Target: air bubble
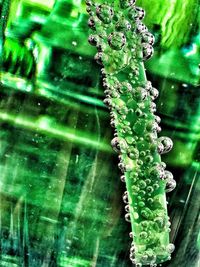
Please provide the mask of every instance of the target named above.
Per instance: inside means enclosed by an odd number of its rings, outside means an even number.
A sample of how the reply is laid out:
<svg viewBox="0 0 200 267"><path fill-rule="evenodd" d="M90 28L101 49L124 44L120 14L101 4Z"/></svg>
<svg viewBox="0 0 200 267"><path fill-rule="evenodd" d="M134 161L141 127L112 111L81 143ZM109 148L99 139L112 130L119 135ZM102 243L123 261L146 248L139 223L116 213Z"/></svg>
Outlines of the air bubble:
<svg viewBox="0 0 200 267"><path fill-rule="evenodd" d="M110 23L111 22L114 15L114 12L112 8L104 4L97 6L96 11L97 16L100 20L106 24Z"/></svg>
<svg viewBox="0 0 200 267"><path fill-rule="evenodd" d="M154 203L153 198L148 198L147 200L150 206L151 205Z"/></svg>
<svg viewBox="0 0 200 267"><path fill-rule="evenodd" d="M145 158L146 162L149 163L153 161L153 157L151 155L147 155Z"/></svg>
<svg viewBox="0 0 200 267"><path fill-rule="evenodd" d="M145 12L141 7L137 7L135 8L136 14L136 18L140 20L142 20L145 16Z"/></svg>
<svg viewBox="0 0 200 267"><path fill-rule="evenodd" d="M175 251L175 247L174 244L170 243L167 247L168 254L169 252L170 254L173 253L174 249Z"/></svg>
<svg viewBox="0 0 200 267"><path fill-rule="evenodd" d="M173 174L169 171L165 170L165 180L173 179Z"/></svg>
<svg viewBox="0 0 200 267"><path fill-rule="evenodd" d="M92 1L90 0L85 0L87 6L92 6Z"/></svg>
<svg viewBox="0 0 200 267"><path fill-rule="evenodd" d="M98 42L98 36L96 35L90 35L88 39L88 41L91 45L96 46Z"/></svg>
<svg viewBox="0 0 200 267"><path fill-rule="evenodd" d="M135 90L134 94L134 98L136 98L136 100L140 101L144 101L147 97L147 91L144 89L140 87L139 87Z"/></svg>
<svg viewBox="0 0 200 267"><path fill-rule="evenodd" d="M163 144L159 142L157 146L157 150L159 154L162 154L164 150L164 145Z"/></svg>
<svg viewBox="0 0 200 267"><path fill-rule="evenodd" d="M147 81L146 86L145 84L145 88L148 92L149 91L152 89L152 85L150 81Z"/></svg>
<svg viewBox="0 0 200 267"><path fill-rule="evenodd" d="M159 95L159 91L155 88L152 88L150 91L150 95L152 100L154 101Z"/></svg>
<svg viewBox="0 0 200 267"><path fill-rule="evenodd" d="M145 203L143 201L139 201L141 202L138 202L138 206L141 207L141 208L145 206Z"/></svg>
<svg viewBox="0 0 200 267"><path fill-rule="evenodd" d="M118 165L118 166L122 173L126 172L127 169L125 164L122 162L121 161Z"/></svg>
<svg viewBox="0 0 200 267"><path fill-rule="evenodd" d="M135 185L134 185L131 187L134 194L135 194L139 191L139 187L138 187Z"/></svg>
<svg viewBox="0 0 200 267"><path fill-rule="evenodd" d="M143 180L139 181L139 183L138 184L141 189L143 189L148 185L144 182L146 181L141 181Z"/></svg>
<svg viewBox="0 0 200 267"><path fill-rule="evenodd" d="M125 33L119 32L113 32L115 33L111 33L108 38L108 42L111 48L115 50L121 50L123 46L124 46L126 42L126 38L124 34Z"/></svg>
<svg viewBox="0 0 200 267"><path fill-rule="evenodd" d="M128 155L129 158L135 160L139 158L139 152L137 148L129 148Z"/></svg>
<svg viewBox="0 0 200 267"><path fill-rule="evenodd" d="M153 215L152 211L148 208L146 208L142 210L141 213L142 216L147 219L151 219Z"/></svg>
<svg viewBox="0 0 200 267"><path fill-rule="evenodd" d="M117 137L116 137L112 139L111 143L112 147L115 152L120 153L120 139Z"/></svg>
<svg viewBox="0 0 200 267"><path fill-rule="evenodd" d="M126 190L125 193L124 192L122 199L123 197L123 202L126 204L130 203L128 201L128 192Z"/></svg>
<svg viewBox="0 0 200 267"><path fill-rule="evenodd" d="M147 27L141 22L139 20L136 24L136 27L139 34L142 34L147 32L148 31Z"/></svg>
<svg viewBox="0 0 200 267"><path fill-rule="evenodd" d="M151 58L153 54L154 50L152 46L150 44L146 43L144 43L143 46L143 60L147 60Z"/></svg>
<svg viewBox="0 0 200 267"><path fill-rule="evenodd" d="M131 222L131 220L130 213L128 213L125 215L125 219L127 222Z"/></svg>
<svg viewBox="0 0 200 267"><path fill-rule="evenodd" d="M164 228L165 224L165 222L163 218L161 217L156 217L154 220L154 221L159 229L162 230Z"/></svg>
<svg viewBox="0 0 200 267"><path fill-rule="evenodd" d="M126 8L128 8L134 5L136 1L137 0L120 0L120 3L121 7L125 9Z"/></svg>
<svg viewBox="0 0 200 267"><path fill-rule="evenodd" d="M120 178L122 182L125 182L126 177L124 176L126 175L122 175Z"/></svg>
<svg viewBox="0 0 200 267"><path fill-rule="evenodd" d="M125 210L128 214L130 211L130 206L128 205L125 206Z"/></svg>
<svg viewBox="0 0 200 267"><path fill-rule="evenodd" d="M133 254L135 253L135 246L133 244L130 249L130 253Z"/></svg>
<svg viewBox="0 0 200 267"><path fill-rule="evenodd" d="M155 113L156 111L156 104L153 102L151 102L150 105L150 111L151 113Z"/></svg>
<svg viewBox="0 0 200 267"><path fill-rule="evenodd" d="M95 21L93 17L90 17L88 21L88 26L92 29L94 30L95 28Z"/></svg>
<svg viewBox="0 0 200 267"><path fill-rule="evenodd" d="M148 186L146 189L147 193L151 194L154 190L152 186Z"/></svg>
<svg viewBox="0 0 200 267"><path fill-rule="evenodd" d="M131 84L127 82L123 82L119 84L118 83L117 90L122 94L127 94L127 93L132 91L133 89Z"/></svg>
<svg viewBox="0 0 200 267"><path fill-rule="evenodd" d="M148 44L153 45L155 41L155 39L153 35L154 34L152 34L149 32L144 32L146 33L142 34L142 39L144 43L150 43Z"/></svg>
<svg viewBox="0 0 200 267"><path fill-rule="evenodd" d="M156 123L159 124L160 124L161 120L161 118L160 117L156 115L155 118Z"/></svg>
<svg viewBox="0 0 200 267"><path fill-rule="evenodd" d="M167 182L165 191L168 193L174 190L176 186L176 181L173 179L168 179Z"/></svg>
<svg viewBox="0 0 200 267"><path fill-rule="evenodd" d="M103 65L103 53L102 52L98 52L95 56L95 59L99 65Z"/></svg>
<svg viewBox="0 0 200 267"><path fill-rule="evenodd" d="M159 166L155 166L151 168L150 173L149 173L151 177L155 179L156 178L160 179L164 179L165 175L165 174L164 170L162 166L158 165Z"/></svg>
<svg viewBox="0 0 200 267"><path fill-rule="evenodd" d="M167 153L172 149L173 145L173 144L172 140L168 137L160 137L159 139L158 137L158 142L162 143L164 147L164 149L162 153L163 154Z"/></svg>
<svg viewBox="0 0 200 267"><path fill-rule="evenodd" d="M121 31L129 31L131 29L131 25L129 21L124 19L124 18L120 20L119 20L116 25L116 30Z"/></svg>

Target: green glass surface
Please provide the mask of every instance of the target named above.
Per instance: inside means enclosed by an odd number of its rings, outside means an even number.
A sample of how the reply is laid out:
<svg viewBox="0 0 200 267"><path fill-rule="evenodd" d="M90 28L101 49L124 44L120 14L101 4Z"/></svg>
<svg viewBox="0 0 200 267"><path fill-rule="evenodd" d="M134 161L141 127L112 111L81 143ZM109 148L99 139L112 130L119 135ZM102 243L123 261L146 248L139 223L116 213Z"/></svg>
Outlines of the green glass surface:
<svg viewBox="0 0 200 267"><path fill-rule="evenodd" d="M126 187L121 183L117 156L113 152L110 145L113 135L109 120L109 114L103 102L104 97L100 67L92 60L97 50L88 44L88 16L83 1L61 0L50 1L30 0L0 0L1 19L0 24L0 57L1 61L0 80L0 231L1 238L0 247L0 266L13 267L27 266L90 267L125 267L132 266L129 256L131 241L128 235L131 229L124 219L124 205L121 198ZM199 267L200 234L199 230L200 162L200 132L199 47L199 1L161 1L138 0L137 5L142 6L146 11L145 23L156 38L154 57L146 63L147 77L161 93L157 101L158 113L161 118L162 135L170 136L174 143L174 149L163 158L178 183L176 190L167 197L169 204L169 213L172 224L170 238L176 247L171 260L162 265L170 267Z"/></svg>

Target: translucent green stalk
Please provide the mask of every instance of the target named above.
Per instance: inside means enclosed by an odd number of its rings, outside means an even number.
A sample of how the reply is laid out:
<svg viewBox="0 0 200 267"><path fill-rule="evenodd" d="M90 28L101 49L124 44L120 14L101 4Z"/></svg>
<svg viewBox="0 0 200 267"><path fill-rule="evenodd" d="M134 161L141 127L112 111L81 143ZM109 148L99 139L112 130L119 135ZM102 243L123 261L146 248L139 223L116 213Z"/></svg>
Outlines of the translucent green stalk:
<svg viewBox="0 0 200 267"><path fill-rule="evenodd" d="M165 169L166 165L161 160L160 154L168 152L173 146L171 139L167 137L157 137L157 132L162 131L159 126L160 118L155 115L156 107L154 101L158 95L158 90L153 88L151 84L146 78L143 60L148 58L152 55L153 51L152 45L154 41L154 37L148 32L146 27L141 21L144 16L144 12L141 8L135 7L135 1L122 0L120 1L86 1L88 13L91 15L88 23L93 32L89 38L89 42L97 47L98 51L96 55L97 62L103 65L102 72L106 98L104 102L110 108L111 124L115 129L115 136L111 143L114 149L119 155L120 162L119 167L123 174L122 178L126 183L127 190L123 197L126 207L126 220L131 222L132 228L133 245L131 249L130 259L138 266L147 265L156 266L157 263L161 263L171 258L171 254L174 249L174 245L169 242L170 223L167 213L167 205L165 191L170 191L174 188L176 184L171 173Z"/></svg>

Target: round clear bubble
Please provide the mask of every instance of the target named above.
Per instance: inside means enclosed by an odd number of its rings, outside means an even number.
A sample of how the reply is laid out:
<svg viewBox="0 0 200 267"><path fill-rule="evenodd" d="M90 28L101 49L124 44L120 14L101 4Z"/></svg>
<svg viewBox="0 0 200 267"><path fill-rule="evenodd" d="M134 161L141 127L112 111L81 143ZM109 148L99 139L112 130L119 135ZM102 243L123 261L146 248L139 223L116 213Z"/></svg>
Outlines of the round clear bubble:
<svg viewBox="0 0 200 267"><path fill-rule="evenodd" d="M100 20L106 24L110 23L111 22L114 15L114 11L113 10L110 6L103 4L98 6L97 5L96 12L97 16Z"/></svg>
<svg viewBox="0 0 200 267"><path fill-rule="evenodd" d="M110 46L113 50L121 50L126 43L126 38L123 32L114 32L110 34L108 38L108 42Z"/></svg>

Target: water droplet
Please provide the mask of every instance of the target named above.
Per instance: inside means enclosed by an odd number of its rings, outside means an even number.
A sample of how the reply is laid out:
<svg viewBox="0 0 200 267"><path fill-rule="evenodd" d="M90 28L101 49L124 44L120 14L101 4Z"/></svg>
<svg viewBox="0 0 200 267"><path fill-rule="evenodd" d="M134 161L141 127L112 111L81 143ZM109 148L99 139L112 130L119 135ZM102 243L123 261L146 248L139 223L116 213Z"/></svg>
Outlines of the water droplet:
<svg viewBox="0 0 200 267"><path fill-rule="evenodd" d="M131 262L135 265L136 263L135 256L132 254L130 254L130 258Z"/></svg>

